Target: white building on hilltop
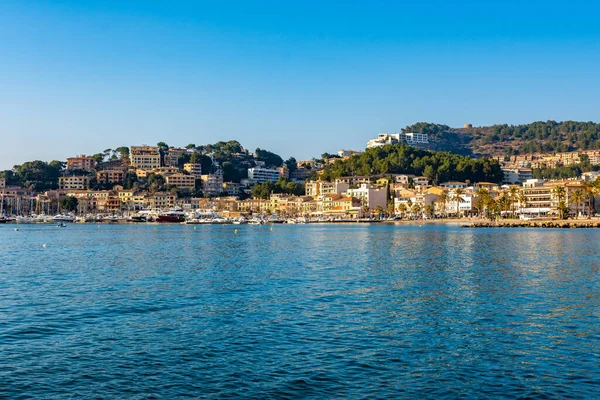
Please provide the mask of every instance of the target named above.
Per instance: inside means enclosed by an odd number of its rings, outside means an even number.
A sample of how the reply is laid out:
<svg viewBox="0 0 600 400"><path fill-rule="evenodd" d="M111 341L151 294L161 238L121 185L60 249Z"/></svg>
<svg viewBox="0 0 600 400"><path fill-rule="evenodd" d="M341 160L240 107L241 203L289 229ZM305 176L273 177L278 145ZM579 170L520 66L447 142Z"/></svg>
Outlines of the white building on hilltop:
<svg viewBox="0 0 600 400"><path fill-rule="evenodd" d="M387 145L404 143L412 146L419 145L425 145L429 144L428 138L427 134L418 133L414 133L380 133L377 138L371 139L367 144L367 148L379 147Z"/></svg>

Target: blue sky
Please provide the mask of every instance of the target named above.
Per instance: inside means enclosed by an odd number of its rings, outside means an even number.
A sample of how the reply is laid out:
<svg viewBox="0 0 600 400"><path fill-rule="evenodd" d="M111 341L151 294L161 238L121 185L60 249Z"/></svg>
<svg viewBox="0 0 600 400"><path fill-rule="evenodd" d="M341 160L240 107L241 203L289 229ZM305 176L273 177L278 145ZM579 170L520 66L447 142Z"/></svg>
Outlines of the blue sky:
<svg viewBox="0 0 600 400"><path fill-rule="evenodd" d="M213 1L4 1L0 3L0 170L32 159L61 159L81 153L90 154L125 145L165 142L171 145L203 144L235 138L252 150L258 147L302 159L345 148L363 148L367 140L380 132L391 132L421 120L457 126L464 124L523 123L539 120L599 120L600 64L600 6L593 2L513 1Z"/></svg>

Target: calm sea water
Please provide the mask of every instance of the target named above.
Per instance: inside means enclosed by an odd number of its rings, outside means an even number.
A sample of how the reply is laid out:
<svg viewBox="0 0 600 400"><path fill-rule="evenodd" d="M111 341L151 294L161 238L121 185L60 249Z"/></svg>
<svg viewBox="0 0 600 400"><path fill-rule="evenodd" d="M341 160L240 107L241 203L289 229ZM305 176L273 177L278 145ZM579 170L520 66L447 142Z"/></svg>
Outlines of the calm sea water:
<svg viewBox="0 0 600 400"><path fill-rule="evenodd" d="M600 230L464 229L448 226L330 226L326 225L252 226L120 226L70 225L63 229L50 226L0 226L0 398L176 398L180 397L347 398L521 397L536 398L571 398L596 397L600 392Z"/></svg>

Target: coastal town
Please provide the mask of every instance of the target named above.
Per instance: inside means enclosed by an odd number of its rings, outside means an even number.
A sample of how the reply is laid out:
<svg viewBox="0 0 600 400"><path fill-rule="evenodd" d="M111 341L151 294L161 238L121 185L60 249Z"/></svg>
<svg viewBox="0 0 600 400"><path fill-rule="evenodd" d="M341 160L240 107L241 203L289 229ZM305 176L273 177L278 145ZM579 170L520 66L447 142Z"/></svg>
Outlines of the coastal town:
<svg viewBox="0 0 600 400"><path fill-rule="evenodd" d="M595 204L600 192L600 172L588 171L575 178L555 180L533 179L533 168L567 166L585 160L593 165L600 165L600 151L526 155L496 158L502 169L502 181L494 182L464 180L436 182L430 177L404 173L340 176L333 179L323 179L326 166L360 157L366 151L387 146L405 146L427 150L429 143L427 134L415 133L382 134L367 142L366 150L341 150L336 154L325 154L319 159L297 161L292 158L284 162L281 158L265 150L249 151L234 141L212 146L171 147L162 142L156 146L138 145L111 150L93 156L79 155L67 158L60 168L55 187L41 191L13 184L7 172L0 180L0 222L32 223L37 222L144 222L243 223L285 222L289 223L400 220L432 220L450 218L520 219L525 220L550 218L559 219L588 218L595 215ZM237 162L238 170L232 170L231 161L219 162L215 154L229 148L227 156ZM225 179L232 176L239 177L235 181Z"/></svg>

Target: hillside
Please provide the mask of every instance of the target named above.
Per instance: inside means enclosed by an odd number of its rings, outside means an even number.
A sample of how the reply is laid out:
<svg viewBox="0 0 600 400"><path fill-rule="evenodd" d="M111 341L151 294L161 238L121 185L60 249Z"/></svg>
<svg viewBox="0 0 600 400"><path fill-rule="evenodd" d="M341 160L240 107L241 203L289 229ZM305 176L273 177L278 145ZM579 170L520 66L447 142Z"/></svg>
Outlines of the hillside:
<svg viewBox="0 0 600 400"><path fill-rule="evenodd" d="M484 155L493 156L559 152L578 151L600 149L600 124L592 122L586 122L566 121L562 122L551 121L541 122L519 125L499 125L465 128L452 128L446 125L422 122L411 125L403 129L404 132L428 133L432 150L450 151L458 154L479 156Z"/></svg>

